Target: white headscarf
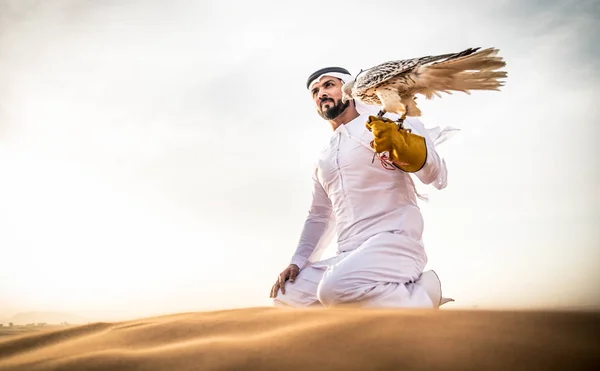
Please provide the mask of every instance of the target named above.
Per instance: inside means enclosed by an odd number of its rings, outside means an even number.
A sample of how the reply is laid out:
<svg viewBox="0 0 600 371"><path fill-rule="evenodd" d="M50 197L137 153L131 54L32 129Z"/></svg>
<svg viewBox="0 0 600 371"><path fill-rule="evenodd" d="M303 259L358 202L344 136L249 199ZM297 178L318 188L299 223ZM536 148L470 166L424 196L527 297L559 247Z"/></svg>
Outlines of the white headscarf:
<svg viewBox="0 0 600 371"><path fill-rule="evenodd" d="M344 83L351 81L354 78L351 75L337 72L327 72L322 74L317 78L310 83L309 90L310 90L314 84L318 82L325 76L334 77L340 79ZM362 115L363 114L376 115L381 109L381 107L371 105L367 105L357 100L354 100L356 107L357 112Z"/></svg>

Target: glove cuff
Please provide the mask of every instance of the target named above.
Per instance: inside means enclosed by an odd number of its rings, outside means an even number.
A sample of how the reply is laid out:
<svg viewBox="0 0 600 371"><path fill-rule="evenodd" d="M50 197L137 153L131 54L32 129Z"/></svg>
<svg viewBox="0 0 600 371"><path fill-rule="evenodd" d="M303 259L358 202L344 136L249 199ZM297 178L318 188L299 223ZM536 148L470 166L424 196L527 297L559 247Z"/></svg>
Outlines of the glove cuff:
<svg viewBox="0 0 600 371"><path fill-rule="evenodd" d="M406 130L400 130L398 133L398 141L403 144L398 149L396 159L394 162L397 167L406 172L413 173L422 169L425 165L427 158L427 145L424 137L412 133Z"/></svg>

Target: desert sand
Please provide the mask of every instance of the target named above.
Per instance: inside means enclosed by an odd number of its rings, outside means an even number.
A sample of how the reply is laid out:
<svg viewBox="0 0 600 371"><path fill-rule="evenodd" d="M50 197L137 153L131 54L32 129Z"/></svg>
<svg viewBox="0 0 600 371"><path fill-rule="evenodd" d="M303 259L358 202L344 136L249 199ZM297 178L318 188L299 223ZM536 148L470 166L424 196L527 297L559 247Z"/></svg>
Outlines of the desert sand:
<svg viewBox="0 0 600 371"><path fill-rule="evenodd" d="M89 324L0 338L0 370L226 370L511 370L600 370L600 312L588 312L447 310L419 310L299 309L251 308L244 309L170 315L123 322Z"/></svg>

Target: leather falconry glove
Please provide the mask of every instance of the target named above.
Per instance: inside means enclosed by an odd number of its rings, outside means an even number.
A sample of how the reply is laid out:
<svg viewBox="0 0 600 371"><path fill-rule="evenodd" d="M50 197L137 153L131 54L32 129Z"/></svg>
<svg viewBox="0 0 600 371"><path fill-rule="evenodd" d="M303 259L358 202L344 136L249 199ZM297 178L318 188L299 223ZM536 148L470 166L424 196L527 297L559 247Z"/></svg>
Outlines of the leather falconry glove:
<svg viewBox="0 0 600 371"><path fill-rule="evenodd" d="M424 137L414 134L402 127L399 123L383 117L371 116L370 115L365 127L374 134L374 139L372 143L373 148L378 153L389 152L389 159L393 162L402 170L410 173L419 171L425 164L427 156L427 147Z"/></svg>

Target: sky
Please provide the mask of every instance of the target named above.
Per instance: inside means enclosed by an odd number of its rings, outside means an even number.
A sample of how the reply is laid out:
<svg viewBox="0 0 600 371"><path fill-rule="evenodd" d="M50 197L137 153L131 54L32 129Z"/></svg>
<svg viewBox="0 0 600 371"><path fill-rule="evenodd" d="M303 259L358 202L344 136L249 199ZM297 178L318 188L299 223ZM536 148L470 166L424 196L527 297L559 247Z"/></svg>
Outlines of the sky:
<svg viewBox="0 0 600 371"><path fill-rule="evenodd" d="M323 66L340 65L354 73L386 61L459 51L471 47L497 47L507 62L508 79L503 91L453 95L419 102L426 127L451 126L461 130L438 149L449 167L449 186L442 191L420 186L431 199L422 205L428 266L440 275L445 295L455 298L452 308L542 308L599 307L600 271L600 193L598 138L600 59L598 55L600 5L594 1L399 2L395 1L235 1L40 1L0 0L0 318L26 311L67 311L97 319L126 318L168 313L269 305L269 289L294 252L310 200L310 175L318 150L328 141L332 129L316 113L304 84L308 75ZM325 256L336 253L333 244Z"/></svg>

